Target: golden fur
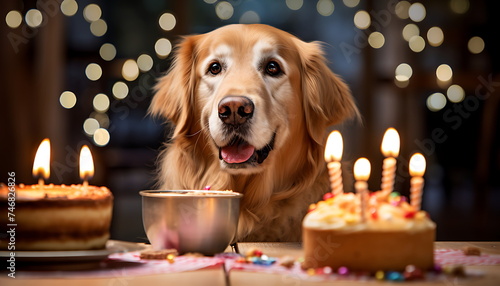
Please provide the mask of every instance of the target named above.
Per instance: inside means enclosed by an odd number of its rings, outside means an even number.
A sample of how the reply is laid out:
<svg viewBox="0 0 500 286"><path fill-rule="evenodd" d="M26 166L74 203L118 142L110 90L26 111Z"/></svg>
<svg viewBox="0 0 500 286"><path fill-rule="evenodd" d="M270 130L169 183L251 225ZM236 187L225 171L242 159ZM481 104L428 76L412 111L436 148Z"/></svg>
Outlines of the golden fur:
<svg viewBox="0 0 500 286"><path fill-rule="evenodd" d="M301 222L310 203L317 201L329 188L326 166L323 158L326 128L358 113L348 88L326 65L320 42L306 43L285 32L269 26L256 24L252 25L229 25L205 34L185 37L177 47L174 63L168 73L159 80L150 108L151 114L165 117L175 125L172 139L160 155L159 166L159 188L164 189L202 189L206 186L216 189L229 189L243 193L237 237L237 241L301 241ZM255 105L255 113L251 121L249 143L269 140L270 134L275 134L274 147L265 161L260 164L249 165L244 168L233 169L219 159L217 142L226 141L216 119L217 103L227 95L247 95ZM282 66L284 74L271 78L261 70L260 62L265 62L274 59ZM222 72L216 76L207 72L207 67L214 59L222 62ZM267 146L260 143L254 143L260 148Z"/></svg>

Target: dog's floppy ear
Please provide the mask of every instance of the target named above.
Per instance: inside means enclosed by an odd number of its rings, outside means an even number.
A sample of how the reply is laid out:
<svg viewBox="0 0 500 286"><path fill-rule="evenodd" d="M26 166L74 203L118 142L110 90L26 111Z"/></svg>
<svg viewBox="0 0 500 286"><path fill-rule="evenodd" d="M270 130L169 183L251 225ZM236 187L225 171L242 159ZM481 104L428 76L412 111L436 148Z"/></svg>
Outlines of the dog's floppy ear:
<svg viewBox="0 0 500 286"><path fill-rule="evenodd" d="M301 69L302 77L301 81L302 87L303 101L308 130L310 135L317 143L322 144L327 126L336 124L347 118L355 116L359 117L359 113L348 87L340 78L329 69L321 47L321 43L317 42L307 43L297 40L299 53L301 58Z"/></svg>
<svg viewBox="0 0 500 286"><path fill-rule="evenodd" d="M155 116L162 116L169 120L176 125L174 133L174 137L182 133L188 132L195 109L194 100L195 62L195 49L198 36L186 36L176 48L173 64L166 75L161 78L155 87L155 94L149 108L149 113Z"/></svg>

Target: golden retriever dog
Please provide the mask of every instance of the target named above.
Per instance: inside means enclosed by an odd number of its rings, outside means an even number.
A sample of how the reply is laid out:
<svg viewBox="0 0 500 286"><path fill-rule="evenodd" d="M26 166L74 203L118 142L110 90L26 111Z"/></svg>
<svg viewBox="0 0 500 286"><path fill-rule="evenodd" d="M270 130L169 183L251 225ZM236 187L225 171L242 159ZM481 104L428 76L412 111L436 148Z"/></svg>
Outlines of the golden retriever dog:
<svg viewBox="0 0 500 286"><path fill-rule="evenodd" d="M236 241L301 241L301 222L310 204L320 199L330 189L324 156L327 127L359 113L348 88L327 66L319 42L306 43L284 31L262 24L247 25L229 25L205 34L184 37L177 47L173 64L168 73L159 80L150 108L150 114L166 117L175 127L171 140L159 156L159 188L164 189L202 189L209 185L212 189L233 190L244 194L241 201L239 222Z"/></svg>

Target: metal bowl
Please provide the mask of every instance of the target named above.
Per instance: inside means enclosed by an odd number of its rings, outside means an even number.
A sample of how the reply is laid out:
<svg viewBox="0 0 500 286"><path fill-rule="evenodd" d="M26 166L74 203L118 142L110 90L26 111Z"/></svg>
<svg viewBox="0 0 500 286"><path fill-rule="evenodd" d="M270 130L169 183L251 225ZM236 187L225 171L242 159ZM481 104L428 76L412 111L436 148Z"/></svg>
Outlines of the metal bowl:
<svg viewBox="0 0 500 286"><path fill-rule="evenodd" d="M236 235L239 213L240 199L243 195L235 192L223 191L179 190L157 191L148 190L139 192L142 197L142 211L144 228L148 238L154 249L168 249L175 248L181 254L189 252L197 252L207 255L223 252L232 241Z"/></svg>

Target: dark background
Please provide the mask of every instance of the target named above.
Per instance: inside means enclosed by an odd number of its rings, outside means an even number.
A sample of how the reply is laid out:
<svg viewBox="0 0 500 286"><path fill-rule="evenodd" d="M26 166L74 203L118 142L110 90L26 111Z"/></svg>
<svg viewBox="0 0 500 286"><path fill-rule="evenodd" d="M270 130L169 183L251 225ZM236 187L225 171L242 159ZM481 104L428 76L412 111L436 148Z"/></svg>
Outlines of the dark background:
<svg viewBox="0 0 500 286"><path fill-rule="evenodd" d="M154 44L160 38L166 38L175 44L182 35L204 33L224 25L245 21L244 12L253 11L258 17L249 21L269 24L289 32L306 41L323 41L331 68L345 79L351 88L363 117L362 122L348 122L331 128L340 129L344 137L343 175L346 189L352 190L352 166L357 157L365 156L372 162L371 190L379 188L382 159L380 145L384 131L389 127L395 127L400 132L401 142L396 189L407 196L409 191L408 160L413 152L422 152L428 160L423 206L438 224L437 240L500 240L500 169L499 106L500 90L498 29L498 1L420 1L426 8L425 20L417 22L397 16L393 7L400 1L362 1L354 7L347 7L343 0L333 0L334 12L325 17L318 12L318 1L253 0L205 1L201 0L179 1L132 0L78 1L78 12L73 16L66 16L58 9L62 0L33 1L1 1L0 6L0 90L2 111L0 115L0 181L6 181L7 172L15 171L17 183L35 184L31 171L35 151L43 138L50 138L52 145L52 171L49 183L80 183L77 164L80 147L84 144L89 145L94 156L96 173L90 184L108 186L116 197L111 238L132 241L146 241L142 227L140 190L154 188L155 160L163 142L168 139L169 125L152 119L147 114L155 79L168 69L172 56L162 59L155 54ZM445 94L450 84L459 84L465 91L465 99L457 104L450 101L440 111L430 111L426 104L427 98L436 91ZM141 73L135 81L123 80L121 69L126 59L135 59L142 54L149 54L154 61L152 69ZM9 11L16 10L24 14L35 7L43 13L44 20L38 28L29 28L24 20L18 28L9 28L4 20ZM93 36L83 15L84 8L92 2L100 6L108 30L102 37ZM104 146L96 146L92 136L84 133L83 124L88 117L96 118L110 134L110 141ZM422 52L413 52L400 33L409 22L416 24L427 44ZM394 79L395 68L401 63L407 63L413 68L413 75L406 86L399 88ZM354 27L353 17L359 9L371 13L372 26L363 30ZM430 47L425 33L433 26L441 27L445 41L438 47ZM449 64L453 70L453 78L447 83L437 83L435 71L440 64ZM110 98L111 106L106 112L95 112L92 102L97 93L104 93ZM120 101L112 96L112 85L119 80L125 82L130 90L128 96ZM157 21L166 11L175 15L177 25L170 31L162 30ZM58 97L66 90L74 92L77 97L77 104L71 109L62 108ZM98 53L103 43L112 43L118 52L113 61L104 61ZM472 36L480 36L485 42L485 48L480 54L472 54L466 46ZM103 74L98 81L90 81L85 74L85 69L90 62L102 66ZM386 40L382 48L376 49L368 45L367 36L374 31L382 32ZM215 11L220 4L233 7L233 15L227 20L220 19ZM451 7L457 4L469 7L461 13L454 12ZM286 4L303 3L299 10L291 10Z"/></svg>

